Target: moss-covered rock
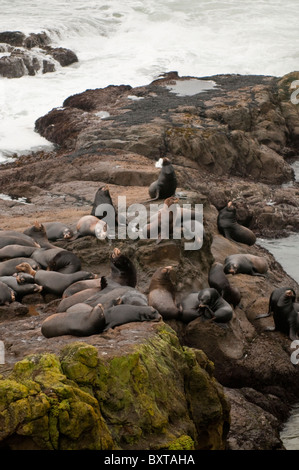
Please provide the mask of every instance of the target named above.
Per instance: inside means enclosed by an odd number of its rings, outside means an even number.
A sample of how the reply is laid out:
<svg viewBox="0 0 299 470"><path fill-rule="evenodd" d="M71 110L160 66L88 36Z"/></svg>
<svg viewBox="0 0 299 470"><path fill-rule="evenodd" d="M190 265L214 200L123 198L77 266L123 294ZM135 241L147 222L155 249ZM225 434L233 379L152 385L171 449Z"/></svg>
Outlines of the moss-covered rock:
<svg viewBox="0 0 299 470"><path fill-rule="evenodd" d="M128 347L127 353L100 355L95 347L84 342L70 343L61 350L60 357L50 354L28 356L16 364L10 376L0 381L0 416L2 445L19 449L21 440L26 438L27 448L54 449L223 449L229 425L229 406L221 387L213 377L213 367L203 352L180 346L177 335L170 327L162 323L149 338L140 344Z"/></svg>

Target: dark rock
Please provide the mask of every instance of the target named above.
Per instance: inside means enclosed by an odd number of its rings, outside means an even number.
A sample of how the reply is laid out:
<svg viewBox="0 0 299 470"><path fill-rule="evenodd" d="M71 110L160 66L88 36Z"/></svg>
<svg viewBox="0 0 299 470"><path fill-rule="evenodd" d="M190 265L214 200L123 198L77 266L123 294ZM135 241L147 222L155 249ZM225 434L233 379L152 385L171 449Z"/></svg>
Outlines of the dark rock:
<svg viewBox="0 0 299 470"><path fill-rule="evenodd" d="M2 43L6 43L11 45L17 47L23 46L25 38L26 38L25 34L21 32L17 31L7 31L5 32L0 32L0 42Z"/></svg>
<svg viewBox="0 0 299 470"><path fill-rule="evenodd" d="M78 62L78 58L74 52L68 49L60 47L58 48L53 48L48 46L44 48L47 53L52 56L55 60L59 62L62 67L64 67L72 64L76 62Z"/></svg>
<svg viewBox="0 0 299 470"><path fill-rule="evenodd" d="M26 74L27 70L23 60L21 57L6 56L8 57L1 57L0 60L0 75L7 78L19 78Z"/></svg>

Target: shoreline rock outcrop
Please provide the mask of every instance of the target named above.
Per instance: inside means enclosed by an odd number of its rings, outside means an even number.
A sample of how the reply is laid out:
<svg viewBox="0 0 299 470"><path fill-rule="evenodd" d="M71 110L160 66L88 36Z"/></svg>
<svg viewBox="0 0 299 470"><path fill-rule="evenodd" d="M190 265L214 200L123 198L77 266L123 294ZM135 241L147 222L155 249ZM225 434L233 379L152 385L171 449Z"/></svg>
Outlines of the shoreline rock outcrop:
<svg viewBox="0 0 299 470"><path fill-rule="evenodd" d="M88 382L82 381L81 365L72 364L63 369L62 362L66 350L75 355L77 338L69 336L47 339L41 336L40 326L44 318L54 313L58 299L40 294L26 296L21 303L0 307L0 337L5 343L6 363L0 367L0 385L18 377L16 388L23 390L19 397L12 395L10 406L17 408L19 400L41 403L40 423L42 427L43 442L36 440L36 428L24 423L32 418L15 414L15 427L7 427L2 442L8 447L50 445L62 448L86 447L86 442L77 426L66 429L65 416L73 416L73 402L61 402L56 393L51 405L51 393L41 389L49 382L59 388L58 382L69 383L69 396L80 395L84 409L95 407L91 424L82 410L84 423L88 421L91 446L98 448L146 448L144 437L150 431L154 449L174 447L266 450L283 448L278 432L293 404L298 401L298 367L291 362L291 340L280 332L264 332L265 327L273 325L273 317L255 321L256 315L267 312L269 296L274 288L290 284L298 294L298 284L286 273L272 255L256 244L251 247L225 239L217 230L217 213L230 200L236 201L238 222L252 229L257 236L277 237L298 231L298 187L287 159L296 157L299 116L297 108L288 99L292 81L296 79L297 73L282 78L229 76L205 77L218 85L202 93L180 96L166 87L181 82L194 81L194 77L181 78L173 73L145 87L113 86L100 90L90 90L66 99L62 109L53 110L36 121L36 129L57 146L55 151L24 156L0 167L1 192L11 196L11 200L0 200L1 229L23 231L35 222L62 221L74 227L81 216L90 214L94 196L101 183L108 183L113 203L117 206L118 196L126 196L127 206L148 200L148 187L159 175L154 161L166 154L171 160L176 172L181 203L203 204L206 239L201 251L186 251L182 240L166 240L158 244L150 240L101 241L89 236L70 241L54 242L57 246L70 250L81 259L82 269L109 276L109 255L115 245L135 262L138 274L137 287L146 295L151 276L158 267L173 265L177 276L177 300L187 293L208 287L208 271L214 261L223 263L226 256L236 253L248 253L266 258L269 266L267 276L229 275L229 282L241 292L241 302L234 310L233 320L225 327L196 320L188 324L175 320L153 325L140 323L123 325L103 335L94 335L80 340L92 354L94 367L84 355L79 362L85 363ZM178 415L183 427L174 432L153 398L154 389L146 388L138 375L127 372L133 390L143 393L143 398L155 409L152 423L139 424L136 408L132 420L121 436L114 410L127 410L124 397L108 397L107 384L101 384L101 374L117 382L116 377L100 362L106 358L128 364L132 358L125 353L138 343L154 357L150 344L155 343L159 349L162 335L173 353L171 364L153 359L156 367L168 376L173 368L186 371L179 375L180 384L185 383L185 401L188 405L188 416L182 407ZM210 386L219 391L214 407L224 406L215 419L207 418L207 436L202 430L202 419L196 385L183 382L208 373ZM35 381L34 363L53 363L60 376L50 380L44 370L39 384ZM66 432L57 433L57 408ZM219 400L222 388L230 404L230 419L227 418L226 398ZM100 425L102 440L97 442L94 432ZM131 404L131 393L122 391ZM213 400L207 406L213 415ZM142 368L142 380L149 373ZM79 439L73 444L72 432ZM28 395L28 387L32 382L32 393ZM245 409L253 420L249 423L246 414ZM17 200L26 197L25 205Z"/></svg>
<svg viewBox="0 0 299 470"><path fill-rule="evenodd" d="M58 64L63 67L68 66L74 63L78 62L78 58L74 52L69 49L61 47L52 47L50 38L45 32L37 33L32 33L26 36L25 34L19 31L9 31L5 32L0 32L0 76L8 78L19 78L25 75L33 76L40 72L44 73L54 72L57 68Z"/></svg>

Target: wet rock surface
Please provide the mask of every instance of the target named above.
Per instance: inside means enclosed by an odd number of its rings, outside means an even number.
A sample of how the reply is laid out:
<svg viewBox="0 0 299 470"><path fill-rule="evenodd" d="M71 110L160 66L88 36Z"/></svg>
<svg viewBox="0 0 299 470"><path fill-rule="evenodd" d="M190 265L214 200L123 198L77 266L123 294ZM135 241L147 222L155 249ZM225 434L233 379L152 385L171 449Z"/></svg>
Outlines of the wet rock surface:
<svg viewBox="0 0 299 470"><path fill-rule="evenodd" d="M206 238L202 249L195 252L184 250L183 240L166 240L157 245L154 241L130 240L101 241L92 236L54 243L73 252L81 259L82 269L109 276L109 255L116 245L136 263L139 289L147 295L151 276L158 267L172 265L176 272L177 301L190 292L208 287L208 273L213 261L222 262L229 254L246 253L266 257L269 267L266 277L243 275L228 275L230 283L241 291L241 302L234 310L233 319L225 326L195 320L188 325L176 320L166 322L182 345L193 351L203 351L214 366L214 378L223 386L231 404L231 420L225 446L229 449L280 449L279 427L286 418L292 404L298 400L298 367L291 362L291 340L280 332L265 332L263 328L274 325L272 317L256 321L256 315L267 312L270 293L274 288L289 285L298 292L298 286L267 251L256 245L250 247L225 239L217 230L217 213L231 199L237 206L238 221L252 230L258 236L275 237L298 231L298 185L294 181L288 158L295 155L299 120L297 108L288 101L291 81L296 78L296 73L284 78L227 76L206 77L218 85L202 93L190 96L178 96L166 87L183 80L174 73L147 86L133 89L129 86L109 87L103 90L90 90L66 99L62 109L53 110L36 122L36 129L58 147L55 152L26 155L0 168L1 191L11 196L11 200L0 200L1 229L23 231L35 222L64 221L74 228L80 216L90 214L95 193L102 183L108 183L113 202L117 206L118 196L126 196L127 206L148 200L148 186L157 178L159 171L154 162L165 153L171 159L178 179L177 193L185 196L179 203L203 203ZM63 348L77 340L70 336L47 339L42 336L40 328L43 320L55 311L59 299L39 294L24 297L21 304L0 307L0 337L5 343L6 363L0 367L0 373L7 378L16 364L30 354L54 354L59 357ZM100 355L108 356L147 340L156 333L157 325L138 323L118 327L107 333L79 339L96 348ZM19 197L27 198L24 204L17 201ZM247 416L254 416L250 423Z"/></svg>
<svg viewBox="0 0 299 470"><path fill-rule="evenodd" d="M50 47L51 40L45 32L39 33L32 33L26 36L25 34L17 31L0 32L0 76L8 78L19 78L25 75L33 76L40 72L44 74L57 70L57 65L64 67L72 64L78 62L78 58L74 52L66 48L60 47Z"/></svg>

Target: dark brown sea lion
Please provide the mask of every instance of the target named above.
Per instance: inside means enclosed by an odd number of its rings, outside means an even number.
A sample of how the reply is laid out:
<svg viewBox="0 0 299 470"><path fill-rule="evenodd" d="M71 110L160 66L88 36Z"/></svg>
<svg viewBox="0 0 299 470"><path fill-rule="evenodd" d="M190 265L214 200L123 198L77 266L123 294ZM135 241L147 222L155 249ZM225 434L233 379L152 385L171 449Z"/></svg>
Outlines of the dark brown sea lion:
<svg viewBox="0 0 299 470"><path fill-rule="evenodd" d="M92 279L96 278L96 275L90 272L84 271L80 271L73 273L68 274L52 271L38 270L35 275L35 282L43 287L43 291L47 293L51 293L56 295L61 296L67 287L73 283L79 280L88 279Z"/></svg>
<svg viewBox="0 0 299 470"><path fill-rule="evenodd" d="M200 316L199 307L199 305L198 292L193 292L184 297L181 301L179 307L181 312L179 318L182 322L187 323L188 323Z"/></svg>
<svg viewBox="0 0 299 470"><path fill-rule="evenodd" d="M299 314L294 304L295 299L293 290L289 289L280 295L276 306L273 312L273 317L275 325L275 330L280 331L288 336L292 340L298 339L299 325Z"/></svg>
<svg viewBox="0 0 299 470"><path fill-rule="evenodd" d="M0 248L2 248L8 245L19 245L35 247L36 248L40 246L32 237L25 235L27 234L20 233L16 231L0 231Z"/></svg>
<svg viewBox="0 0 299 470"><path fill-rule="evenodd" d="M107 224L103 221L94 216L90 215L82 216L77 223L76 227L76 231L74 235L71 240L78 239L76 238L87 236L94 236L100 240L104 240L108 236L107 232L108 228Z"/></svg>
<svg viewBox="0 0 299 470"><path fill-rule="evenodd" d="M285 293L286 291L290 291L292 292L293 302L295 302L296 298L296 293L293 288L289 287L291 286L285 286L287 287L282 287L274 289L269 297L268 312L265 314L258 315L255 319L258 319L268 317L272 314L273 314L277 306L278 301L281 295Z"/></svg>
<svg viewBox="0 0 299 470"><path fill-rule="evenodd" d="M114 248L111 254L110 258L111 280L122 285L130 286L135 287L137 283L137 271L135 266L133 262L117 248Z"/></svg>
<svg viewBox="0 0 299 470"><path fill-rule="evenodd" d="M35 260L40 266L43 269L47 269L51 261L55 256L55 255L61 251L65 251L64 249L59 247L54 247L56 248L39 248L34 251L31 256L31 258Z"/></svg>
<svg viewBox="0 0 299 470"><path fill-rule="evenodd" d="M275 327L266 327L264 331L279 331L289 336L291 340L298 339L299 325L299 315L298 306L296 303L296 294L293 288L287 287L275 288L270 295L268 313L262 315L258 315L256 319L264 318L273 314L273 318Z"/></svg>
<svg viewBox="0 0 299 470"><path fill-rule="evenodd" d="M116 299L116 304L118 305L122 304L131 305L148 306L148 300L146 296L142 293L136 289L134 289L128 291L121 295Z"/></svg>
<svg viewBox="0 0 299 470"><path fill-rule="evenodd" d="M106 288L90 297L84 302L94 307L97 303L101 303L105 311L109 308L119 303L119 298L124 295L128 292L136 292L135 288L128 286L124 286L112 287L108 285Z"/></svg>
<svg viewBox="0 0 299 470"><path fill-rule="evenodd" d="M208 282L210 287L215 288L218 292L227 302L231 304L235 307L239 304L241 299L241 295L239 289L231 286L224 272L224 265L216 261L211 267L208 276Z"/></svg>
<svg viewBox="0 0 299 470"><path fill-rule="evenodd" d="M165 199L174 195L177 187L177 180L175 172L173 167L170 161L167 157L163 157L162 162L162 167L158 179L150 185L149 190L149 194L152 199L145 202L148 202L160 199Z"/></svg>
<svg viewBox="0 0 299 470"><path fill-rule="evenodd" d="M87 300L92 297L96 294L100 292L101 288L99 287L97 288L92 288L81 290L77 292L70 296L63 298L59 304L56 309L56 312L63 312L67 311L70 307L79 303L83 303Z"/></svg>
<svg viewBox="0 0 299 470"><path fill-rule="evenodd" d="M105 276L103 276L99 278L83 280L77 281L72 284L68 287L67 287L63 293L62 298L66 298L80 291L87 289L95 288L101 290L103 290L107 285L107 280Z"/></svg>
<svg viewBox="0 0 299 470"><path fill-rule="evenodd" d="M111 328L124 324L132 322L155 321L155 322L160 321L162 317L158 311L152 307L147 306L125 305L116 305L104 312L106 323L104 331L106 331Z"/></svg>
<svg viewBox="0 0 299 470"><path fill-rule="evenodd" d="M114 229L118 226L118 216L117 211L113 204L108 185L105 184L97 190L92 207L91 211L91 215L96 217L101 220L104 218L109 228Z"/></svg>
<svg viewBox="0 0 299 470"><path fill-rule="evenodd" d="M21 257L19 258L13 258L9 260L3 261L0 264L0 276L8 276L12 275L16 272L18 271L18 266L21 264L25 263L29 265L28 269L32 271L36 271L39 267L38 263L34 260L30 258ZM32 272L29 273L32 274Z"/></svg>
<svg viewBox="0 0 299 470"><path fill-rule="evenodd" d="M241 225L237 222L236 215L236 209L231 201L230 201L225 208L219 211L217 222L219 233L228 239L251 246L255 243L256 237L254 233L249 229Z"/></svg>
<svg viewBox="0 0 299 470"><path fill-rule="evenodd" d="M0 305L6 305L15 301L15 294L13 290L6 284L5 283L0 281Z"/></svg>
<svg viewBox="0 0 299 470"><path fill-rule="evenodd" d="M33 275L28 273L19 271L13 275L17 278L17 282L20 284L33 283L35 283L35 279ZM34 272L35 274L35 271Z"/></svg>
<svg viewBox="0 0 299 470"><path fill-rule="evenodd" d="M41 331L44 336L48 338L64 335L81 336L88 336L101 333L106 325L103 308L100 304L92 308L87 309L86 304L77 304L75 309L71 311L54 314L48 317L42 324Z"/></svg>
<svg viewBox="0 0 299 470"><path fill-rule="evenodd" d="M42 224L35 220L34 224L23 232L24 234L29 236L37 242L41 248L56 248L56 246L50 243L47 236L46 230L43 224Z"/></svg>
<svg viewBox="0 0 299 470"><path fill-rule="evenodd" d="M222 298L216 289L212 288L201 289L198 294L199 306L199 310L202 315L203 319L209 319L218 323L227 323L232 319L233 313L232 307Z"/></svg>
<svg viewBox="0 0 299 470"><path fill-rule="evenodd" d="M10 244L0 249L0 260L6 260L14 258L23 257L30 257L37 248L37 246L28 246L16 244Z"/></svg>
<svg viewBox="0 0 299 470"><path fill-rule="evenodd" d="M68 240L69 239L73 236L73 231L69 226L64 223L60 222L45 222L43 224L45 228L48 240L53 241L64 239Z"/></svg>
<svg viewBox="0 0 299 470"><path fill-rule="evenodd" d="M158 312L162 315L163 319L174 319L178 318L180 312L175 302L175 293L176 291L174 282L174 272L172 266L166 266L168 267L158 268L152 276L149 288L148 300L148 304L158 310Z"/></svg>
<svg viewBox="0 0 299 470"><path fill-rule="evenodd" d="M249 254L235 254L227 257L224 262L224 274L237 274L241 273L256 276L265 276L268 269L268 264L266 259L262 257Z"/></svg>
<svg viewBox="0 0 299 470"><path fill-rule="evenodd" d="M47 268L48 270L55 271L63 273L73 273L81 270L81 261L78 256L74 253L66 250L62 250L57 252L55 256L50 260Z"/></svg>
<svg viewBox="0 0 299 470"><path fill-rule="evenodd" d="M27 283L19 282L19 280L17 276L0 276L0 281L6 284L14 291L16 300L20 300L26 295L42 291L42 286L40 286L34 283Z"/></svg>

